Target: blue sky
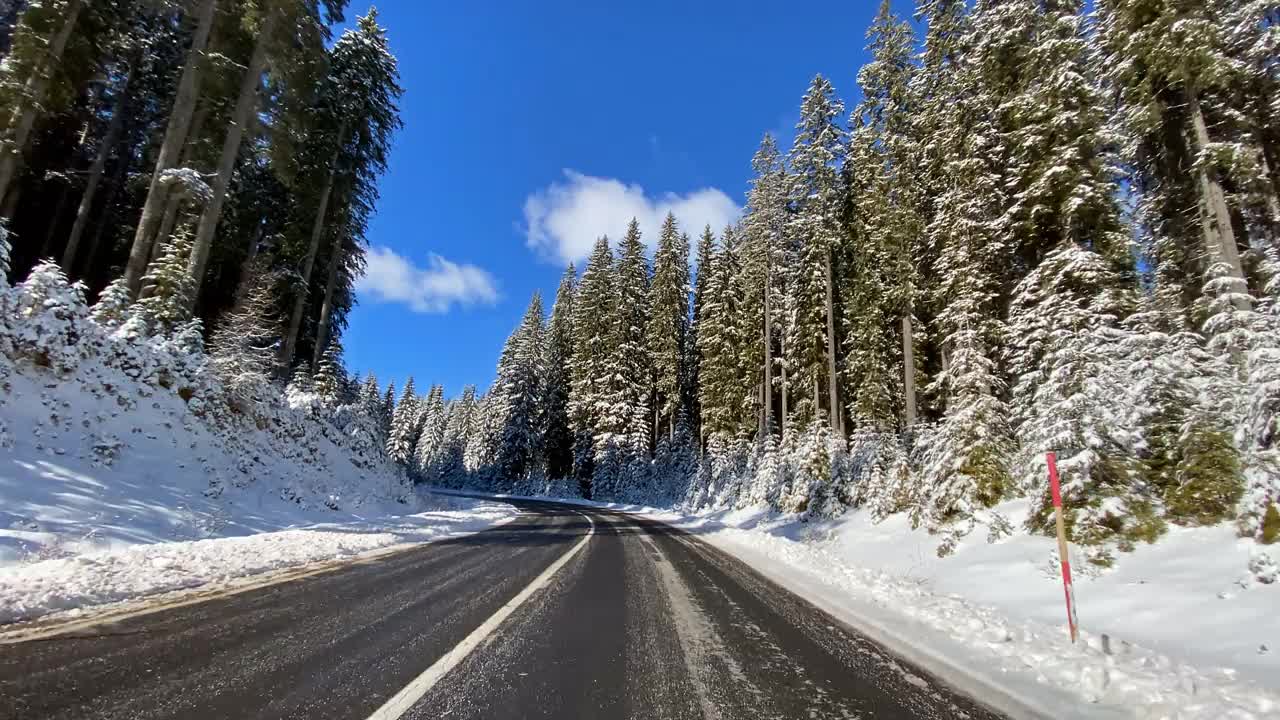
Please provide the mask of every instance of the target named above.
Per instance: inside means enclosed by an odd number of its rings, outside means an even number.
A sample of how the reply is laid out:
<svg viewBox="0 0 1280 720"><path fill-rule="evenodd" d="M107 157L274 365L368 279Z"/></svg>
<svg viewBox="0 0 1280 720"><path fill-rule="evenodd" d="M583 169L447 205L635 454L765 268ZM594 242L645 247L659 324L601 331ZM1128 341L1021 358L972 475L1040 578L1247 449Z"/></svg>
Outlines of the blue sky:
<svg viewBox="0 0 1280 720"><path fill-rule="evenodd" d="M399 133L370 232L370 268L344 338L348 366L402 384L411 373L420 386L441 381L452 396L467 382L487 387L503 342L522 314L533 290L542 289L548 310L566 260L582 256L595 234L620 235L633 214L652 227L672 207L693 236L705 222L725 223L743 202L753 153L766 130L779 135L788 148L801 96L815 72L826 75L849 106L856 102L855 73L866 58L864 34L879 4L873 0L834 1L826 7L731 0L667 2L456 2L385 0L377 5L402 73L404 129ZM364 14L369 4L355 0L347 15Z"/></svg>

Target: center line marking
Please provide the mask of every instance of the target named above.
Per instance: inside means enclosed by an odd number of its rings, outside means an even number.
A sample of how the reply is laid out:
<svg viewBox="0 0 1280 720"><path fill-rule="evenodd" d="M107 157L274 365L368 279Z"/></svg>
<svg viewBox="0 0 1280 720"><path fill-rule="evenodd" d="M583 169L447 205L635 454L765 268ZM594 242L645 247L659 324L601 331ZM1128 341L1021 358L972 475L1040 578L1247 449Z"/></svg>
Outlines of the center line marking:
<svg viewBox="0 0 1280 720"><path fill-rule="evenodd" d="M546 569L519 593L459 643L413 680L372 714L367 720L394 720L400 717L428 692L438 681L463 660L476 648L508 617L537 591L549 583L558 570L570 561L587 543L595 531L595 524L590 515L578 512L590 522L589 532L581 540Z"/></svg>

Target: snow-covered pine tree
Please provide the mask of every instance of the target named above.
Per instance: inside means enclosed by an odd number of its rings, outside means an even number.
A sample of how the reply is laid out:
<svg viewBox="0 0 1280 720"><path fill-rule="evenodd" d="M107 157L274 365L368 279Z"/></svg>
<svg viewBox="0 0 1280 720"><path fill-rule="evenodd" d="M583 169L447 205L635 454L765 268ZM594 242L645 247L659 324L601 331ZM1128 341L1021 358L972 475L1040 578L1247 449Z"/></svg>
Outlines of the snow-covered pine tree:
<svg viewBox="0 0 1280 720"><path fill-rule="evenodd" d="M836 124L845 111L828 80L818 74L813 80L802 102L796 137L788 158L792 181L790 198L795 210L786 229L798 249L794 260L789 327L786 339L787 363L794 374L791 380L796 389L793 407L797 424L806 426L826 408L833 430L839 427L839 383L835 373L835 349L839 344L834 332L834 311L832 254L839 243L842 230L839 221L844 198L838 170L845 154L844 131Z"/></svg>
<svg viewBox="0 0 1280 720"><path fill-rule="evenodd" d="M605 374L610 379L606 409L601 418L601 429L606 441L605 454L612 459L615 453L619 468L624 468L640 457L648 458L650 452L649 411L652 395L652 362L645 344L644 332L649 319L649 304L650 270L638 223L634 218L620 243L614 271L617 293L608 341L608 356ZM621 484L625 478L619 474L612 479Z"/></svg>
<svg viewBox="0 0 1280 720"><path fill-rule="evenodd" d="M1139 0L1101 0L1096 3L1098 56L1108 83L1119 97L1124 155L1131 169L1130 180L1141 195L1148 222L1156 231L1163 275L1186 307L1193 302L1210 267L1225 263L1232 278L1245 279L1239 248L1250 244L1232 218L1232 203L1248 205L1247 198L1232 198L1229 186L1248 187L1252 178L1230 172L1242 165L1223 161L1230 157L1256 156L1253 143L1232 120L1248 116L1249 89L1267 85L1253 82L1269 74L1247 58L1247 43L1234 42L1228 10L1242 3L1161 3L1153 6ZM1247 32L1259 32L1261 23Z"/></svg>
<svg viewBox="0 0 1280 720"><path fill-rule="evenodd" d="M190 231L184 227L175 232L168 241L160 257L148 267L142 279L141 298L131 307L131 314L143 323L151 336L164 336L173 334L181 325L191 318L191 299L195 286L187 270L191 249Z"/></svg>
<svg viewBox="0 0 1280 720"><path fill-rule="evenodd" d="M734 321L735 305L730 286L734 276L740 273L738 238L731 228L726 228L722 235L722 243L717 247L709 232L703 234L703 247L710 245L709 256L700 257L699 280L701 295L698 309L699 393L703 431L710 437L718 437L724 440L736 436L740 421L739 401L744 389L737 382L739 344Z"/></svg>
<svg viewBox="0 0 1280 720"><path fill-rule="evenodd" d="M1178 524L1212 524L1233 517L1243 491L1242 464L1231 433L1235 404L1221 399L1241 397L1242 390L1228 363L1205 348L1204 339L1181 323L1176 307L1161 309L1159 299L1149 295L1141 300L1140 310L1127 320L1120 347L1127 387L1125 427L1133 428L1132 452L1139 458L1146 480L1160 492L1166 519Z"/></svg>
<svg viewBox="0 0 1280 720"><path fill-rule="evenodd" d="M570 423L569 410L574 334L574 302L577 289L576 268L571 262L562 276L546 331L544 367L546 375L545 388L545 441L546 472L549 479L563 479L571 476L573 462L573 435Z"/></svg>
<svg viewBox="0 0 1280 720"><path fill-rule="evenodd" d="M691 399L689 405L694 424L694 434L700 450L705 446L704 437L706 430L703 421L704 412L701 403L702 396L703 368L706 360L703 354L704 342L701 337L707 317L705 307L709 297L708 290L715 253L715 238L711 228L708 224L699 236L696 253L697 272L694 284L691 323L688 343L689 365L689 391Z"/></svg>
<svg viewBox="0 0 1280 720"><path fill-rule="evenodd" d="M120 326L127 319L132 300L128 287L123 278L118 278L106 286L100 294L97 302L92 306L90 316L97 324L105 329L112 330Z"/></svg>
<svg viewBox="0 0 1280 720"><path fill-rule="evenodd" d="M520 483L542 470L545 408L545 329L541 293L535 292L520 325L509 340L498 369L498 376L491 394L497 398L501 409L501 431L496 458L497 479L505 485Z"/></svg>
<svg viewBox="0 0 1280 720"><path fill-rule="evenodd" d="M1002 272L1009 249L1002 217L1005 201L999 171L992 163L998 130L993 122L994 113L974 86L977 74L965 69L955 81L964 89L934 134L946 151L940 179L945 190L937 201L935 218L927 230L940 251L934 269L933 305L941 310L936 320L945 362L929 389L944 410L942 422L929 439L922 476L921 505L913 510L933 531L953 523L952 533L967 533L974 513L1014 493L1012 470L1015 448L1010 428L1005 384L998 362L998 349L1005 344L1007 335L999 303Z"/></svg>
<svg viewBox="0 0 1280 720"><path fill-rule="evenodd" d="M346 373L342 358L342 348L339 342L332 340L322 355L313 376L313 387L315 392L326 406L330 408L336 408L341 402L341 396L346 380Z"/></svg>
<svg viewBox="0 0 1280 720"><path fill-rule="evenodd" d="M384 436L389 437L396 407L396 391L394 381L389 382L382 400L379 424Z"/></svg>
<svg viewBox="0 0 1280 720"><path fill-rule="evenodd" d="M653 436L657 439L666 434L668 440L674 439L677 421L681 408L683 381L686 373L685 358L686 337L689 329L689 249L686 238L680 233L674 214L668 213L661 229L654 261L654 271L648 299L650 310L645 336L646 351L652 360L653 386Z"/></svg>
<svg viewBox="0 0 1280 720"><path fill-rule="evenodd" d="M428 468L425 481L431 483L439 483L447 487L463 486L466 478L465 452L474 429L474 418L476 402L476 391L473 385L464 386L462 394L459 398L450 404L441 451L437 455L432 467Z"/></svg>
<svg viewBox="0 0 1280 720"><path fill-rule="evenodd" d="M279 322L275 314L274 288L276 276L257 267L256 271L246 277L240 304L222 316L210 337L209 348L211 367L236 402L261 397L269 384L273 373L276 344L280 336ZM121 298L127 298L127 286L121 281L112 285ZM108 297L105 291L99 305Z"/></svg>
<svg viewBox="0 0 1280 720"><path fill-rule="evenodd" d="M423 404L422 429L416 444L412 463L414 471L423 477L434 464L443 446L446 420L446 411L443 394L443 385L433 384Z"/></svg>
<svg viewBox="0 0 1280 720"><path fill-rule="evenodd" d="M1280 504L1280 432L1280 327L1275 317L1254 309L1256 299L1250 295L1244 281L1236 277L1225 262L1210 266L1209 277L1203 292L1204 332L1208 338L1208 349L1228 367L1226 382L1212 388L1216 401L1222 404L1223 389L1237 388L1236 396L1229 399L1237 430L1237 444L1246 477L1240 520L1241 533L1269 542L1277 539ZM1237 491L1230 474L1208 479L1200 493L1218 497L1220 506ZM1191 502L1204 500L1193 496Z"/></svg>
<svg viewBox="0 0 1280 720"><path fill-rule="evenodd" d="M398 463L408 464L415 446L419 417L418 399L415 393L414 380L412 375L406 382L403 392L394 407L386 449L388 456ZM389 387L388 392L392 392L393 387Z"/></svg>
<svg viewBox="0 0 1280 720"><path fill-rule="evenodd" d="M1126 297L1114 290L1118 283L1113 266L1099 254L1069 242L1048 255L1016 288L1009 324L1008 362L1016 383L1013 388L1013 407L1022 448L1015 473L1025 490L1038 498L1029 523L1033 530L1052 533L1053 507L1049 496L1044 452L1057 451L1067 531L1074 542L1096 546L1114 539L1126 550L1137 540L1153 541L1163 530L1154 489L1143 480L1129 447L1131 431L1121 423L1126 382L1116 353L1123 339L1116 320L1125 313ZM1092 550L1094 561L1107 563L1110 556L1105 547Z"/></svg>
<svg viewBox="0 0 1280 720"><path fill-rule="evenodd" d="M752 161L755 174L748 196L748 207L742 221L745 257L744 261L751 286L748 319L758 311L759 320L746 326L759 326L759 357L763 370L762 408L758 433L764 433L781 426L774 409L776 355L783 319L781 264L784 260L786 236L788 179L772 134L766 134Z"/></svg>
<svg viewBox="0 0 1280 720"><path fill-rule="evenodd" d="M90 347L83 333L90 328L83 284L69 282L56 262L46 260L37 265L25 280L11 290L11 304L8 309L18 321L10 332L14 350L35 364L62 372L73 370Z"/></svg>
<svg viewBox="0 0 1280 720"><path fill-rule="evenodd" d="M872 60L858 72L863 98L855 113L857 123L849 151L850 159L846 172L852 209L849 252L851 284L845 304L845 321L848 326L846 370L850 391L850 410L854 422L874 427L909 426L917 422L917 346L925 338L915 311L921 303L918 258L925 256L918 184L915 164L920 151L913 121L915 100L910 91L915 68L911 60L914 38L910 26L894 14L888 0L884 0L867 34Z"/></svg>
<svg viewBox="0 0 1280 720"><path fill-rule="evenodd" d="M607 319L614 317L617 302L617 286L613 255L607 237L601 237L596 243L584 271L573 305L573 352L570 368L570 383L569 416L574 439L573 475L578 479L584 497L592 498L591 482L597 437L603 432L602 418L609 401L610 378L609 371L612 348L610 344L611 326Z"/></svg>
<svg viewBox="0 0 1280 720"><path fill-rule="evenodd" d="M374 426L379 426L382 415L383 404L380 387L375 373L371 370L365 377L361 388L359 401L361 412L375 421Z"/></svg>

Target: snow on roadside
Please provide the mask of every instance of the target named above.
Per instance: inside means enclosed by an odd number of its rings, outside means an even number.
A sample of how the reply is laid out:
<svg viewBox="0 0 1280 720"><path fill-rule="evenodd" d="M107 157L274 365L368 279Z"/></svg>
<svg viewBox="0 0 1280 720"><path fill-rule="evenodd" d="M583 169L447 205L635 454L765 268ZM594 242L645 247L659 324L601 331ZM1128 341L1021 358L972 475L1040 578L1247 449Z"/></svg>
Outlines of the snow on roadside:
<svg viewBox="0 0 1280 720"><path fill-rule="evenodd" d="M650 507L566 499L558 501L633 512L685 529L970 694L983 698L985 688L998 688L1016 704L1054 718L1138 718L1144 720L1258 720L1280 715L1280 587L1254 584L1239 571L1249 551L1229 528L1175 529L1161 542L1122 556L1113 570L1077 577L1076 594L1084 627L1079 645L1072 645L1066 633L1061 581L1052 562L1053 539L1021 534L993 543L971 536L947 559L935 556L936 539L912 529L904 517L875 524L858 512L827 522L806 522L756 508L686 514ZM1000 511L1015 517L1020 509L1010 504Z"/></svg>
<svg viewBox="0 0 1280 720"><path fill-rule="evenodd" d="M1144 618L1115 581L1092 593L1089 577L1078 581L1077 595L1085 617L1105 618L1113 611L1134 613L1113 619L1114 624L1131 632L1110 634L1108 655L1100 632L1086 621L1079 645L1071 645L1063 622L1042 619L1044 612L1063 614L1060 580L1024 562L1022 584L1036 586L1029 594L1009 574L1015 560L978 569L991 559L933 558L939 565L952 564L942 579L922 573L923 566L904 574L900 562L912 552L909 527L895 534L896 548L883 535L873 548L858 548L871 526L858 518L830 523L801 523L755 511L692 516L652 510L648 515L688 530L802 596L928 666L945 678L964 672L1003 689L1023 703L1048 709L1051 717L1122 717L1173 720L1248 720L1280 717L1280 675L1252 665L1249 672L1203 664L1199 648L1224 645L1224 634L1257 648L1259 638L1276 635L1275 588L1259 588L1251 611L1212 618L1198 616L1189 598L1158 582L1163 568L1147 568L1153 587L1134 591L1152 600ZM1185 656L1150 649L1147 640L1182 646ZM1064 693L1080 702L1072 709L1047 704ZM1217 636L1191 635L1216 620ZM968 576L965 594L948 590L962 576ZM1151 627L1164 627L1158 638L1145 631ZM886 571L867 564L896 567L900 572ZM913 561L928 566L923 555ZM1254 612L1269 605L1271 612Z"/></svg>
<svg viewBox="0 0 1280 720"><path fill-rule="evenodd" d="M362 553L474 533L516 518L516 508L502 503L449 499L441 502L442 510L359 522L323 524L238 537L138 545L25 564L0 567L0 624L33 619L58 611L83 608L177 590L215 586L246 577L333 559L353 559Z"/></svg>

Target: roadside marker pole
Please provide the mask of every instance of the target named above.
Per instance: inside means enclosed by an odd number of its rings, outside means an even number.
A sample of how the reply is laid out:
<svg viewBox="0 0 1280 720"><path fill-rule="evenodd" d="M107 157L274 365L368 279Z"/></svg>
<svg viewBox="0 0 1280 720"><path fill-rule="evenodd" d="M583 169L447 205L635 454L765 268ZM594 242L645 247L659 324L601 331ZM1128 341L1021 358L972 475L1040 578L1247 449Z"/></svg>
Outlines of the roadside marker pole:
<svg viewBox="0 0 1280 720"><path fill-rule="evenodd" d="M1056 452L1046 452L1046 459L1050 478L1052 499L1055 509L1057 538L1070 634L1073 643L1077 642L1078 630L1078 623L1075 606L1073 586L1069 561L1059 477L1056 462Z"/></svg>

